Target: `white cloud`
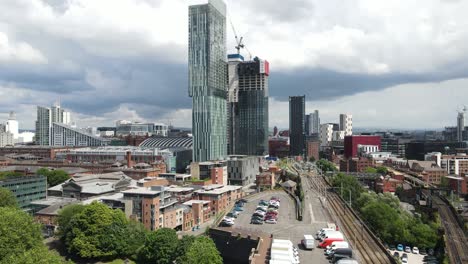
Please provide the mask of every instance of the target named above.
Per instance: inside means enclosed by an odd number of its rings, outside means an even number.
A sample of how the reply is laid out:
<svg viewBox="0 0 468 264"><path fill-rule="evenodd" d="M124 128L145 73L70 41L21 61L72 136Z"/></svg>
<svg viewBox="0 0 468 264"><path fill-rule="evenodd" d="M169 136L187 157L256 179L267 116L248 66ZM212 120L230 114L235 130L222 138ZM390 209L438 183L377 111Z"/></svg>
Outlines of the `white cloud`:
<svg viewBox="0 0 468 264"><path fill-rule="evenodd" d="M46 63L47 59L44 56L40 51L35 49L27 43L23 42L14 42L4 33L0 31L0 63L24 63L39 64Z"/></svg>

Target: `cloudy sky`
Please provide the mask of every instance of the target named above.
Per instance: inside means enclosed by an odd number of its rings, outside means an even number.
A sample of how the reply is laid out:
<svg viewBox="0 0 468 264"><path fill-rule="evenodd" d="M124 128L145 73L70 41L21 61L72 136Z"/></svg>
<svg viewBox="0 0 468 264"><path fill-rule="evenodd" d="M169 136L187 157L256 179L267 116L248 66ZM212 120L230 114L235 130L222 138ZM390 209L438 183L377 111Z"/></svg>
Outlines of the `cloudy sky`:
<svg viewBox="0 0 468 264"><path fill-rule="evenodd" d="M234 36L229 21L233 22L239 35L244 36L246 45L252 54L270 60L270 126L288 127L288 95L306 95L308 112L320 109L322 122L337 122L339 113L353 113L355 127L418 128L439 128L456 123L456 110L468 101L468 1L448 0L257 0L227 0L228 12L228 52L234 52ZM110 125L117 119L159 121L187 127L191 126L191 101L188 96L187 77L188 5L193 2L189 0L0 0L0 122L6 119L8 110L16 110L21 129L34 128L35 105L50 105L57 101L72 112L74 121L83 126Z"/></svg>

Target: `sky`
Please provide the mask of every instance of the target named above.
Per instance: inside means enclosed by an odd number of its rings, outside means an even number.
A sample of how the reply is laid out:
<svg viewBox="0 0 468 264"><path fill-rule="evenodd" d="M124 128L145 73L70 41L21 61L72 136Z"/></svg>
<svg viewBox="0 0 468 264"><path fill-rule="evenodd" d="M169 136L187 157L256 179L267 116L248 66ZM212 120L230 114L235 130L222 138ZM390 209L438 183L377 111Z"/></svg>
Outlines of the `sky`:
<svg viewBox="0 0 468 264"><path fill-rule="evenodd" d="M338 122L339 113L352 113L355 127L372 127L410 129L422 128L437 129L456 124L456 111L468 102L468 1L454 0L261 0L227 0L227 52L235 53L235 41L231 22L253 56L257 56L270 62L270 126L288 127L288 95L306 95L306 112L320 111L322 122ZM0 0L0 122L6 120L9 111L16 110L21 129L33 129L36 116L36 105L48 106L59 100L63 108L72 111L72 119L80 126L110 126L120 119L169 123L176 126L191 127L191 99L188 95L187 73L188 5L201 1L181 0ZM244 57L249 58L248 52L243 50Z"/></svg>

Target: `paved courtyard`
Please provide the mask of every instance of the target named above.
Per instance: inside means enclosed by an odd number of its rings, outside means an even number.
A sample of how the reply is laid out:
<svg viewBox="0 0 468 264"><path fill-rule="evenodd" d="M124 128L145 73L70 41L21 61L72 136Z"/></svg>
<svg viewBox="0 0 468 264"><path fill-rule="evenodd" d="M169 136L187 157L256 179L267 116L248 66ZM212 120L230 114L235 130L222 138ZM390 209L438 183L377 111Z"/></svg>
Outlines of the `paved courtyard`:
<svg viewBox="0 0 468 264"><path fill-rule="evenodd" d="M274 235L274 238L291 240L299 249L300 262L305 263L324 264L329 263L324 254L324 250L317 248L310 250L305 250L300 246L300 242L304 234L310 234L314 235L317 230L325 226L329 219L318 198L313 192L306 193L304 216L304 221L297 221L295 218L295 212L294 201L283 191L278 191L270 192L271 191L258 194L253 197L249 198L249 202L244 206L244 210L235 221L234 228L241 229L247 231L261 232ZM268 200L273 196L281 198L281 205L279 209L278 224L268 224L258 225L250 224L250 219L258 203L261 199Z"/></svg>

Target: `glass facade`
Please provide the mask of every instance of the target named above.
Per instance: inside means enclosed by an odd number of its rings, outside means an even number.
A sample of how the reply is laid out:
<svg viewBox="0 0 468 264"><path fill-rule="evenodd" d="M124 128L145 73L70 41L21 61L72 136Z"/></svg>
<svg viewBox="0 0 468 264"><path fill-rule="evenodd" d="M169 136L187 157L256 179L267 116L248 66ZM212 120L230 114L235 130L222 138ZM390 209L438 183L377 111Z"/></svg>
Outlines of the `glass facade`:
<svg viewBox="0 0 468 264"><path fill-rule="evenodd" d="M189 6L189 94L192 98L193 107L192 116L193 150L193 161L199 162L202 161L221 159L227 157L227 115L226 98L227 80L226 43L226 8L224 3L220 0L210 0L208 4Z"/></svg>
<svg viewBox="0 0 468 264"><path fill-rule="evenodd" d="M238 82L230 87L230 90L234 90L236 94L228 105L229 109L229 153L232 155L266 155L268 152L268 73L260 70L265 61L255 58L253 61L243 62L236 64L231 64L230 67L235 67L236 71L230 71L230 80L232 74L236 74Z"/></svg>
<svg viewBox="0 0 468 264"><path fill-rule="evenodd" d="M17 200L18 204L22 209L26 209L32 201L38 200L46 198L47 185L47 181L46 177L42 176L27 176L23 177L17 177L1 180L0 181L0 187L8 189L14 194Z"/></svg>
<svg viewBox="0 0 468 264"><path fill-rule="evenodd" d="M290 155L295 156L305 156L305 96L290 96L289 99L289 119L290 141Z"/></svg>

